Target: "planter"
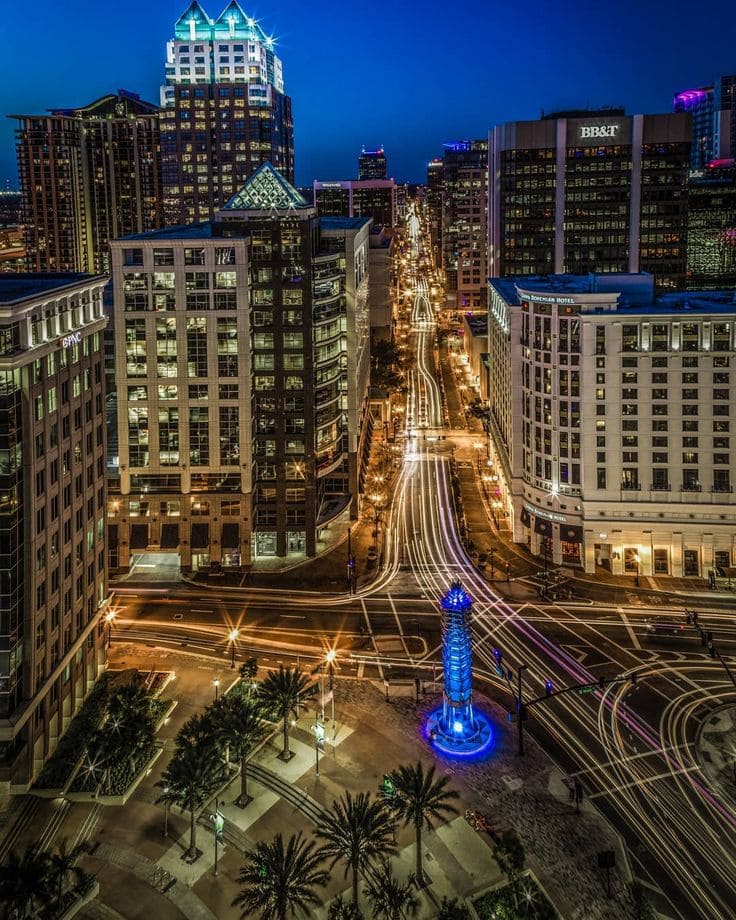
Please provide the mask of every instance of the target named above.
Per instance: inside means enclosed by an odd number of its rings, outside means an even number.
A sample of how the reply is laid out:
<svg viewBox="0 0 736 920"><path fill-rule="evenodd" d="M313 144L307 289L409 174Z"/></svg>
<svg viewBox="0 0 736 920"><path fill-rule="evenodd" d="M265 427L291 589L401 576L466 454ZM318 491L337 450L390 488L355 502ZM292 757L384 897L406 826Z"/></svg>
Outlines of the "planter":
<svg viewBox="0 0 736 920"><path fill-rule="evenodd" d="M507 882L498 883L467 900L467 905L474 920L528 920L561 920L561 916L537 878L529 869L521 874L519 881L519 910L514 909L512 886ZM529 899L524 895L532 895Z"/></svg>
<svg viewBox="0 0 736 920"><path fill-rule="evenodd" d="M163 745L154 745L149 754L125 787L123 792L116 794L97 794L95 790L86 790L82 789L68 792L65 797L71 802L89 802L112 806L119 806L124 805L150 771L156 761L163 753Z"/></svg>

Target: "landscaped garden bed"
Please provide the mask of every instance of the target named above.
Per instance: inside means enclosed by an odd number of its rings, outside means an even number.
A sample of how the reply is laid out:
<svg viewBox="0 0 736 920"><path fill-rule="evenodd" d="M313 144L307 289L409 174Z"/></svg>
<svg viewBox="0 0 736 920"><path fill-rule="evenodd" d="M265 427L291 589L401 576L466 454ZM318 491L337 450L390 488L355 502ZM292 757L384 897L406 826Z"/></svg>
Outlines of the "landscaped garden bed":
<svg viewBox="0 0 736 920"><path fill-rule="evenodd" d="M78 762L81 754L86 748L105 713L109 691L107 674L103 674L99 679L60 740L55 751L45 765L35 785L39 790L63 790Z"/></svg>
<svg viewBox="0 0 736 920"><path fill-rule="evenodd" d="M513 885L509 884L496 888L481 895L472 901L472 907L479 920L557 920L559 915L533 876L529 874L525 874L519 878L515 898Z"/></svg>

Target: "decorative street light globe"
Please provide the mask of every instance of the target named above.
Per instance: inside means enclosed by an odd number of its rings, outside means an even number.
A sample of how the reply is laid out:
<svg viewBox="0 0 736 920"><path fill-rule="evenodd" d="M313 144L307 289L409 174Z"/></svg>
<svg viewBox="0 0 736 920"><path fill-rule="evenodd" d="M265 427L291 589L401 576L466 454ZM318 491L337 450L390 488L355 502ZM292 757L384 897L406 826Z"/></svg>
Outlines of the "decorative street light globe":
<svg viewBox="0 0 736 920"><path fill-rule="evenodd" d="M429 736L434 746L439 750L455 756L478 756L490 747L492 740L492 730L488 720L484 714L474 709L472 701L472 639L470 625L473 600L458 582L453 582L441 601L442 615L442 652L444 683L443 707L431 714L427 724Z"/></svg>

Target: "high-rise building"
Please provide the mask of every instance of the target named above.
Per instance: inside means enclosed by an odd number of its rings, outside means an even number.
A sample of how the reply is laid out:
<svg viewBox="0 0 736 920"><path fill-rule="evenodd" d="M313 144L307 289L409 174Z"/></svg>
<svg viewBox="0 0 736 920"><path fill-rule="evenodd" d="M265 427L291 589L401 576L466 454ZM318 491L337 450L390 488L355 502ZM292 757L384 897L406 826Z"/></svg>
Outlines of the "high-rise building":
<svg viewBox="0 0 736 920"><path fill-rule="evenodd" d="M320 216L369 217L373 218L374 224L387 227L395 227L397 222L397 188L393 179L366 179L361 180L327 181L314 180L314 201Z"/></svg>
<svg viewBox="0 0 736 920"><path fill-rule="evenodd" d="M294 174L293 132L291 101L284 91L281 61L274 51L274 40L233 0L214 21L195 0L174 25L174 37L167 45L166 82L161 91L161 141L166 223L185 224L210 219L262 163L270 160L292 183Z"/></svg>
<svg viewBox="0 0 736 920"><path fill-rule="evenodd" d="M489 275L496 277L552 273L629 272L645 271L653 274L658 288L683 288L686 268L686 208L691 139L690 117L684 114L626 116L620 108L584 112L579 111L550 115L540 120L504 124L489 131Z"/></svg>
<svg viewBox="0 0 736 920"><path fill-rule="evenodd" d="M736 288L736 160L713 160L703 170L691 173L688 183L687 285L688 290L719 290Z"/></svg>
<svg viewBox="0 0 736 920"><path fill-rule="evenodd" d="M431 246L436 267L440 267L442 263L442 200L444 184L444 161L440 158L435 158L429 162L427 168L426 203L429 222Z"/></svg>
<svg viewBox="0 0 736 920"><path fill-rule="evenodd" d="M316 212L270 164L263 164L211 221L132 237L112 243L118 410L120 491L112 500L111 566L125 570L131 563L131 551L176 554L186 571L211 565L247 568L272 555L297 559L316 554L322 529L341 515L356 514L369 434L368 218L319 218Z"/></svg>
<svg viewBox="0 0 736 920"><path fill-rule="evenodd" d="M106 532L103 341L102 292L108 277L68 273L60 274L0 274L0 607L0 786L11 791L25 791L52 752L104 666L104 624L100 618L107 599L105 554Z"/></svg>
<svg viewBox="0 0 736 920"><path fill-rule="evenodd" d="M375 150L366 150L364 147L358 159L358 177L360 180L381 179L387 179L387 160L383 148L379 148Z"/></svg>
<svg viewBox="0 0 736 920"><path fill-rule="evenodd" d="M600 565L619 575L701 576L733 566L736 555L736 500L734 496L736 379L732 356L736 343L736 307L733 292L671 292L656 296L651 274L589 275L491 279L489 297L490 424L493 496L514 539L550 563L581 566L590 574Z"/></svg>
<svg viewBox="0 0 736 920"><path fill-rule="evenodd" d="M689 113L692 119L692 134L691 165L693 170L700 171L705 169L712 161L736 156L736 75L719 77L713 84L703 87L685 90L676 94L673 101L674 112Z"/></svg>
<svg viewBox="0 0 736 920"><path fill-rule="evenodd" d="M443 165L442 220L442 263L448 307L460 310L482 308L486 305L487 285L487 254L488 146L485 140L455 142L444 145Z"/></svg>
<svg viewBox="0 0 736 920"><path fill-rule="evenodd" d="M64 271L105 272L109 270L108 241L117 237L161 226L161 175L158 108L135 95L121 90L80 108L53 110L47 115L17 115L17 152L23 203L27 267L31 271Z"/></svg>

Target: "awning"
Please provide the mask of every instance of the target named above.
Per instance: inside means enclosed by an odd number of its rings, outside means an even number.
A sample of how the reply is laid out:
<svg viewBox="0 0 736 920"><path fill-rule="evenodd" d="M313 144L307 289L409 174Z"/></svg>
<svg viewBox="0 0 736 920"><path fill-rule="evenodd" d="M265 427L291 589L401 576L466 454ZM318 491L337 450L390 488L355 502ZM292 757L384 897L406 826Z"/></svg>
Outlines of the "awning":
<svg viewBox="0 0 736 920"><path fill-rule="evenodd" d="M531 523L531 517L529 512L526 508L522 507L521 514L521 522L524 526L529 527Z"/></svg>
<svg viewBox="0 0 736 920"><path fill-rule="evenodd" d="M192 524L191 533L191 545L192 549L202 549L209 548L209 524L205 523L197 523Z"/></svg>
<svg viewBox="0 0 736 920"><path fill-rule="evenodd" d="M130 549L146 549L148 546L148 536L149 528L148 524L131 524L130 545Z"/></svg>
<svg viewBox="0 0 736 920"><path fill-rule="evenodd" d="M582 526L566 524L560 524L560 539L565 542L572 543L583 543L583 530Z"/></svg>
<svg viewBox="0 0 736 920"><path fill-rule="evenodd" d="M174 549L179 547L179 524L166 523L161 526L161 536L160 545L161 549Z"/></svg>
<svg viewBox="0 0 736 920"><path fill-rule="evenodd" d="M221 541L223 549L230 549L234 550L239 549L240 538L239 535L239 523L224 523L222 527L222 532Z"/></svg>
<svg viewBox="0 0 736 920"><path fill-rule="evenodd" d="M553 524L552 522L540 517L535 517L535 532L546 537L551 537L553 533Z"/></svg>

